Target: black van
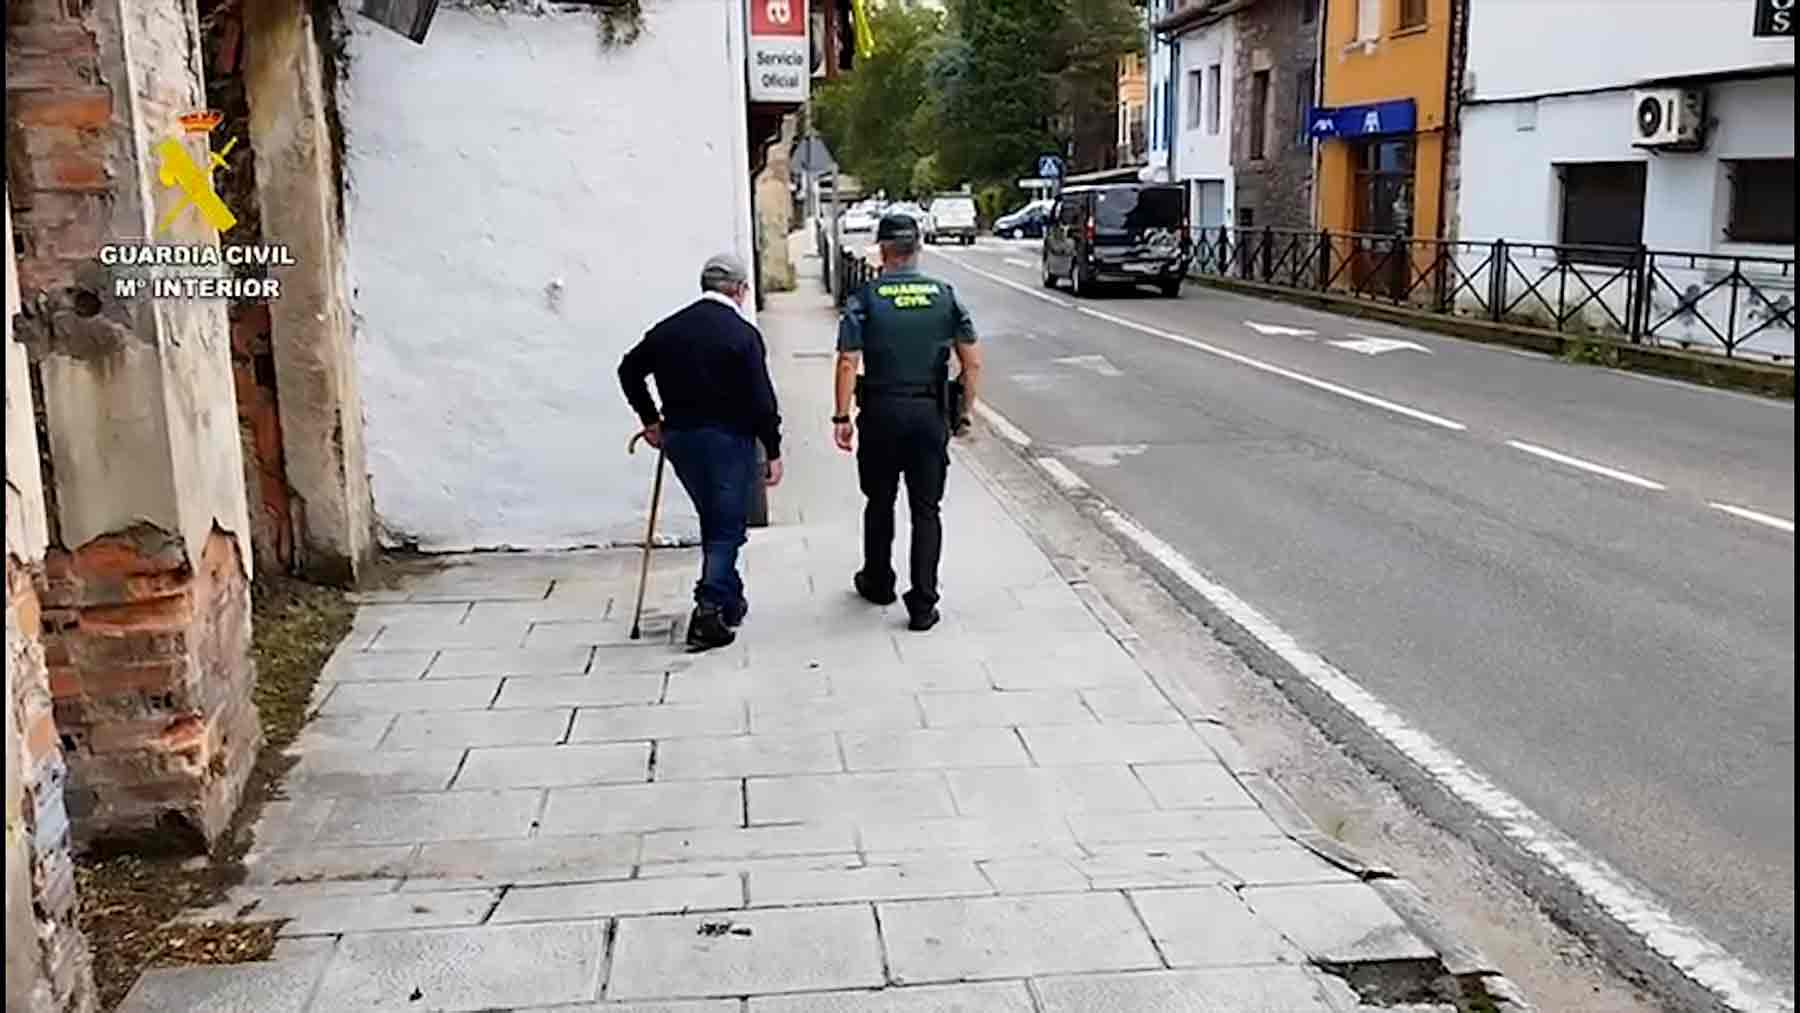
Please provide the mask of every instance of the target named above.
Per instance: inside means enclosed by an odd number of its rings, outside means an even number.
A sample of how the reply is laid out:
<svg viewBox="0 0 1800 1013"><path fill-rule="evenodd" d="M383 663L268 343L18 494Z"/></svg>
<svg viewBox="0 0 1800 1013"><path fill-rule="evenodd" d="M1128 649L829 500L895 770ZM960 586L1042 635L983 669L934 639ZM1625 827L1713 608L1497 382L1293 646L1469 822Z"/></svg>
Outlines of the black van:
<svg viewBox="0 0 1800 1013"><path fill-rule="evenodd" d="M1165 296L1177 297L1190 258L1184 187L1165 184L1126 183L1071 187L1060 193L1043 241L1042 280L1046 288L1054 288L1066 277L1077 296L1088 293L1096 283L1155 284Z"/></svg>

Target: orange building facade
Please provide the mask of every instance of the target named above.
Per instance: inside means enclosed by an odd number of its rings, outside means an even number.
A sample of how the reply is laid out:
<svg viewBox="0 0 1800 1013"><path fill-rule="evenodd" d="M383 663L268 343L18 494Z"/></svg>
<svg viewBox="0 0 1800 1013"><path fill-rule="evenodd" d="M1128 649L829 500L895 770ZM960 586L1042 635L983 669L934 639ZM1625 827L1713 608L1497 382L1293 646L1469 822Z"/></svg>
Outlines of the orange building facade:
<svg viewBox="0 0 1800 1013"><path fill-rule="evenodd" d="M1452 141L1446 130L1452 98L1447 86L1452 73L1453 24L1460 0L1338 0L1328 4L1321 58L1322 96L1314 115L1312 133L1319 142L1316 221L1328 231L1430 239L1445 236L1446 177Z"/></svg>

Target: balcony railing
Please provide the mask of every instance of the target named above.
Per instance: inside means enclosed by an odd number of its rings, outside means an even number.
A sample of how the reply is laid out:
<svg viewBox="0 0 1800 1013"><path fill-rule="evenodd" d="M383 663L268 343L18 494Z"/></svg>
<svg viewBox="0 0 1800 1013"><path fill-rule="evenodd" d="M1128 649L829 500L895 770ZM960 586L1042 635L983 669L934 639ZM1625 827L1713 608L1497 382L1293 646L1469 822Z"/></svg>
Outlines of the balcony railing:
<svg viewBox="0 0 1800 1013"><path fill-rule="evenodd" d="M1791 363L1794 355L1795 260L1783 258L1511 241L1436 240L1366 234L1218 227L1194 229L1191 273L1375 301L1437 313L1534 326L1571 334L1593 334L1646 345L1669 346Z"/></svg>

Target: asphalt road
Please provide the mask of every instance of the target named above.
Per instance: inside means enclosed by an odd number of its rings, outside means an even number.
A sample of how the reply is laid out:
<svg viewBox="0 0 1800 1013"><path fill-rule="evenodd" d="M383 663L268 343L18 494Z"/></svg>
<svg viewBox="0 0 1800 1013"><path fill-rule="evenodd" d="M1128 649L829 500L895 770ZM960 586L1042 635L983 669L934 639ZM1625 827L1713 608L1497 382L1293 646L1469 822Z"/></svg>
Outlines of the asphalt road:
<svg viewBox="0 0 1800 1013"><path fill-rule="evenodd" d="M1471 764L1665 901L1680 916L1791 991L1794 974L1794 406L1635 376L1189 286L1181 300L1125 292L1081 301L1039 288L1035 245L985 240L978 247L929 252L925 266L956 284L987 344L986 400L1093 488Z"/></svg>

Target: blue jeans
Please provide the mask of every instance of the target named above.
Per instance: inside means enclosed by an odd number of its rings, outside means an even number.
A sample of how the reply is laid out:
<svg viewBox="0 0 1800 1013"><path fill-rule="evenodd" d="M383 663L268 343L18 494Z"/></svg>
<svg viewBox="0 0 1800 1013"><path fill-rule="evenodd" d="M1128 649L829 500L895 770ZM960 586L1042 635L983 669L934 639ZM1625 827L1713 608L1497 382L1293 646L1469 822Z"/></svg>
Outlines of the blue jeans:
<svg viewBox="0 0 1800 1013"><path fill-rule="evenodd" d="M756 457L752 438L726 429L708 427L664 431L664 451L699 514L703 555L702 573L694 594L698 605L730 612L743 604L743 583L737 571L737 555L747 539L747 522L756 480Z"/></svg>

